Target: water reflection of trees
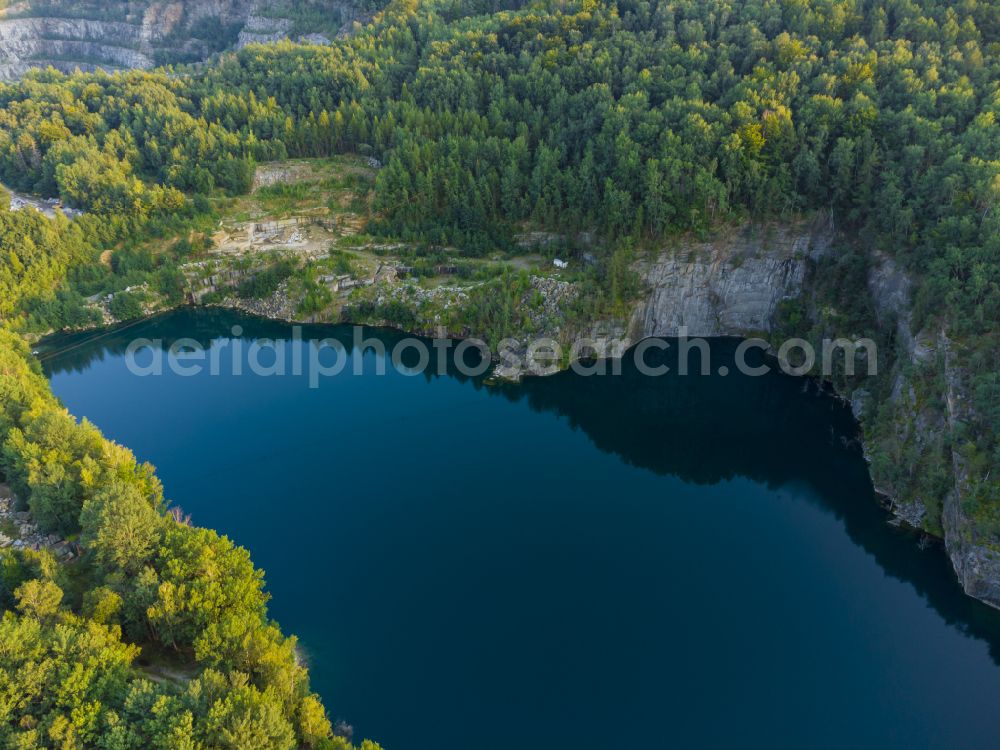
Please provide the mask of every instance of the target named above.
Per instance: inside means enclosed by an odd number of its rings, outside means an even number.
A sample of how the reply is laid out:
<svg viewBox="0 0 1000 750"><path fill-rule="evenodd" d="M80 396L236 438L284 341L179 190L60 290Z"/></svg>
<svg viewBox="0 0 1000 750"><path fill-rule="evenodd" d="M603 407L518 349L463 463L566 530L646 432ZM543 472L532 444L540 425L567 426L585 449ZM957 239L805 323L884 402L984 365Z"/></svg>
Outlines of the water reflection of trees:
<svg viewBox="0 0 1000 750"><path fill-rule="evenodd" d="M842 522L850 538L873 556L886 575L910 584L950 624L965 633L988 642L993 661L1000 665L1000 614L963 593L940 545L921 550L916 536L889 525L889 515L877 504L854 419L848 406L814 381L773 373L764 377L679 376L647 377L639 375L626 357L621 377L575 377L570 374L528 379L518 387L502 389L509 398L526 400L534 410L551 412L566 418L574 428L583 430L597 447L637 467L699 483L714 483L740 475L773 486L802 482L813 490L812 497ZM718 340L712 343L712 362L723 364L735 353L735 342Z"/></svg>
<svg viewBox="0 0 1000 750"><path fill-rule="evenodd" d="M451 366L445 376L469 380L495 397L525 402L536 411L556 414L587 435L599 449L643 469L697 483L714 483L741 476L772 486L803 482L813 490L811 496L842 521L851 539L869 552L888 575L912 585L946 621L969 635L988 641L993 659L1000 665L1000 615L962 593L940 547L921 551L914 536L889 526L887 514L877 505L850 408L814 382L773 373L765 377L668 375L654 378L640 375L627 356L620 376L583 377L567 372L544 378L528 378L520 384L487 387L483 378L467 378ZM234 324L242 326L244 338L290 339L291 324L264 320L221 310L185 310L113 329L51 338L38 346L39 356L48 372L82 371L104 358L121 356L136 337L160 340L165 349L181 338L192 338L207 348L213 340L231 337ZM304 326L301 338L337 339L350 351L355 341L349 326ZM718 340L712 343L713 368L726 363L732 373L735 341ZM382 339L388 352L405 334L369 328L364 335ZM428 379L439 377L431 367L423 376Z"/></svg>

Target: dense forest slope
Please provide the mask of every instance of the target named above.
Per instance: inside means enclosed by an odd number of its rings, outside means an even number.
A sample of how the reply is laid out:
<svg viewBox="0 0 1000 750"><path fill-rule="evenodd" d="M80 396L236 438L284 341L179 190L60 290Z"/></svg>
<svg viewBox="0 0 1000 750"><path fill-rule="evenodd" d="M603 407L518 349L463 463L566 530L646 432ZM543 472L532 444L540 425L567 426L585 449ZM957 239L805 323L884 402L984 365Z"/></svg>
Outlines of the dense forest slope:
<svg viewBox="0 0 1000 750"><path fill-rule="evenodd" d="M258 162L357 153L376 171L367 232L383 244L409 245L417 262L513 257L524 234L558 238L562 255L581 267L568 317L625 319L639 305L651 333L678 308L674 294L651 295L647 286L669 288L676 273L726 285L690 256L701 240L736 226L778 226L816 215L825 238L823 253L760 254L746 269L800 289L795 300L764 295L772 333L878 339L883 368L875 380L837 372L832 379L854 402L864 425L874 478L912 524L944 539L965 590L1000 606L1000 124L1000 3L971 0L952 5L928 0L695 1L573 0L524 4L469 0L397 0L359 32L328 46L251 45L197 71L65 75L47 70L0 87L0 176L7 185L59 199L87 213L76 218L0 209L0 313L7 328L0 339L0 470L42 533L76 541L80 555L68 563L41 552L4 550L0 577L4 641L20 647L0 653L0 725L23 747L281 747L338 744L288 640L267 620L262 581L243 550L169 512L151 470L58 408L18 336L95 322L85 297L140 286L177 304L185 297L182 263L207 251L220 202L251 191ZM535 325L524 300L539 296L538 280L515 274L488 278L470 294L459 325L492 338ZM411 326L421 323L404 304L375 301L347 312ZM87 665L78 690L55 698L50 687L80 659ZM287 262L247 284L270 289L304 268ZM141 672L135 648L147 659L166 661L176 681ZM295 187L270 186L275 200L295 199ZM120 318L142 314L142 306L122 304ZM736 270L735 255L715 263Z"/></svg>
<svg viewBox="0 0 1000 750"><path fill-rule="evenodd" d="M326 43L364 14L367 0L352 2L344 0L171 0L19 0L0 10L0 80L17 78L31 68L51 66L64 71L101 69L146 68L169 63L196 62L229 47L293 38Z"/></svg>

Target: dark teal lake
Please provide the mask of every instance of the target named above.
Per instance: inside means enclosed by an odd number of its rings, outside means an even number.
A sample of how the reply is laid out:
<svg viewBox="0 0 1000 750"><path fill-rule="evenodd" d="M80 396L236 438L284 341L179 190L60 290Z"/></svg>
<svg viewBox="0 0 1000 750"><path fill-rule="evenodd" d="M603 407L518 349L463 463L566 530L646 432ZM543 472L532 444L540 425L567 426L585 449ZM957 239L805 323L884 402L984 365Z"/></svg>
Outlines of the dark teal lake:
<svg viewBox="0 0 1000 750"><path fill-rule="evenodd" d="M363 353L365 375L344 372L310 389L307 376L235 376L225 355L220 375L137 377L126 368L125 347L136 336L171 342L188 336L214 347L231 346L231 327L240 323L244 340L290 337L291 327L222 312L185 310L115 331L56 338L39 348L54 391L70 409L157 466L169 499L194 518L245 545L267 576L272 615L300 640L316 688L330 711L390 750L698 748L996 748L1000 743L1000 614L962 595L940 548L921 549L913 536L891 527L874 497L849 410L810 381L783 376L640 376L626 363L622 376L582 377L571 372L496 388L460 375L375 375L377 352ZM347 327L306 328L304 336L352 338ZM715 341L712 361L732 354L734 342ZM392 346L399 334L367 331Z"/></svg>

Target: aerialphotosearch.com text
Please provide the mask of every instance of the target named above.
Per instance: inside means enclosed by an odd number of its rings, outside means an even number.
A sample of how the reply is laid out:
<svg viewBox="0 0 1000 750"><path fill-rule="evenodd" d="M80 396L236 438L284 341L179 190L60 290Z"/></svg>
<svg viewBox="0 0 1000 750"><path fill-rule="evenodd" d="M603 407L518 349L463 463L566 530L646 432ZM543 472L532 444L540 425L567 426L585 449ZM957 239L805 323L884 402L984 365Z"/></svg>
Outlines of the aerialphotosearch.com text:
<svg viewBox="0 0 1000 750"><path fill-rule="evenodd" d="M846 374L876 375L878 363L876 343L870 339L825 339L818 348L800 337L772 343L759 338L742 339L734 349L727 346L723 364L713 362L713 347L707 338L689 337L686 327L680 327L675 338L646 338L631 346L619 339L579 338L568 344L549 338L527 340L503 339L491 347L481 339L401 337L388 341L362 326L352 326L350 336L303 339L301 326L292 326L290 338L243 338L243 329L237 325L225 334L207 341L184 337L167 342L160 339L136 338L126 348L126 366L132 374L144 377L160 375L167 371L180 376L251 374L258 377L305 376L313 389L324 379L343 375L386 374L389 367L404 375L456 373L473 378L489 374L514 379L527 375L547 375L566 368L581 376L620 375L629 364L641 375L729 375L734 369L743 376L759 377L776 370L795 376L808 374L830 376L838 366Z"/></svg>

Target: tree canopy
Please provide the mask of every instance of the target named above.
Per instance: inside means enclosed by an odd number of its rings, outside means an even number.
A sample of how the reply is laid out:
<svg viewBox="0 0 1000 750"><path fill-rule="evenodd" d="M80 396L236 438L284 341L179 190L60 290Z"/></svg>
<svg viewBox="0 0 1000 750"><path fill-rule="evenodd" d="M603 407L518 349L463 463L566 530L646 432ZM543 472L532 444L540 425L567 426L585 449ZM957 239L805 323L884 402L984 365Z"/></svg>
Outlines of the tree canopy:
<svg viewBox="0 0 1000 750"><path fill-rule="evenodd" d="M1000 542L1000 330L1000 6L993 0L794 0L537 0L395 0L368 26L330 46L254 45L201 69L64 75L48 69L0 87L0 179L12 187L51 196L87 213L72 220L0 208L0 317L15 328L36 320L88 323L79 295L65 280L155 270L159 262L129 242L204 212L208 194L247 192L258 161L354 152L379 160L373 232L408 241L451 245L469 256L506 248L526 225L562 232L592 231L609 245L623 236L650 248L676 232L700 232L737 219L826 211L870 250L894 257L918 281L913 320L958 340L975 407L960 436L973 489L967 504L994 545ZM245 551L210 530L192 528L166 513L162 489L151 469L58 406L18 335L0 329L0 470L45 530L77 538L87 554L71 574L43 553L5 552L0 572L0 723L14 747L189 748L340 747L290 640L268 619L263 579ZM177 660L191 679L173 682L137 668L139 649ZM900 453L900 461L916 472L926 457ZM116 247L112 272L99 265L100 252Z"/></svg>

